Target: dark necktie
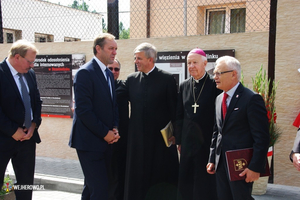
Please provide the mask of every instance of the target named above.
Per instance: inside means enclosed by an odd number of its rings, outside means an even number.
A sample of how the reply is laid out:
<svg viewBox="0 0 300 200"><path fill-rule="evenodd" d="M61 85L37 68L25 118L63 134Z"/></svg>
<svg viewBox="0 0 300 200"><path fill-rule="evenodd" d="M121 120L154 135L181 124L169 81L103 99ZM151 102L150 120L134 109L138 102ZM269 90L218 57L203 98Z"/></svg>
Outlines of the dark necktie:
<svg viewBox="0 0 300 200"><path fill-rule="evenodd" d="M111 95L110 79L109 72L109 70L107 67L105 70L107 81L108 87Z"/></svg>
<svg viewBox="0 0 300 200"><path fill-rule="evenodd" d="M21 92L24 105L25 109L25 123L24 123L26 128L29 128L31 125L31 110L30 97L26 86L23 80L23 74L18 73L19 79L21 86Z"/></svg>
<svg viewBox="0 0 300 200"><path fill-rule="evenodd" d="M223 119L224 121L225 117L227 111L227 107L226 100L228 96L228 94L224 92L222 103L222 108Z"/></svg>

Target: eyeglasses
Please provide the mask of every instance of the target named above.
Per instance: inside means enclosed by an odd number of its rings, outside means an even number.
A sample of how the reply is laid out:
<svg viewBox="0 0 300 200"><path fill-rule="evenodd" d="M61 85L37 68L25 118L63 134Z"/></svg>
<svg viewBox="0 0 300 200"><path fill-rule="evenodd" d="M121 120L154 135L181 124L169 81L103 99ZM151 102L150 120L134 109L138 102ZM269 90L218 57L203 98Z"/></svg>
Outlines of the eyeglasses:
<svg viewBox="0 0 300 200"><path fill-rule="evenodd" d="M219 72L215 72L214 71L213 76L217 76L218 77L223 74L231 72L235 71L234 70L230 70L228 71Z"/></svg>
<svg viewBox="0 0 300 200"><path fill-rule="evenodd" d="M113 70L117 72L121 69L120 68L116 68L110 67L109 68L112 72Z"/></svg>
<svg viewBox="0 0 300 200"><path fill-rule="evenodd" d="M26 57L20 56L23 58L27 61L29 65L31 65L35 63L34 61L32 62L25 58Z"/></svg>

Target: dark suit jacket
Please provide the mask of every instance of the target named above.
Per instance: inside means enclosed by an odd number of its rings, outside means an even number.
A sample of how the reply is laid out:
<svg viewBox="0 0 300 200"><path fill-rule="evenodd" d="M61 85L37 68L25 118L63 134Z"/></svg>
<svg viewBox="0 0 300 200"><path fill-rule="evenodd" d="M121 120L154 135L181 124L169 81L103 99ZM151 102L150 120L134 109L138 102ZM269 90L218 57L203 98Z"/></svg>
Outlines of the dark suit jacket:
<svg viewBox="0 0 300 200"><path fill-rule="evenodd" d="M293 163L293 161L292 155L295 153L300 153L300 127L297 132L297 133L296 137L294 141L294 145L290 155L290 159Z"/></svg>
<svg viewBox="0 0 300 200"><path fill-rule="evenodd" d="M223 123L221 107L224 92L218 96L216 100L216 122L213 133L209 161L210 162L215 164L216 171L220 157L220 156L224 156L226 151L253 147L253 156L248 168L253 171L258 172L262 172L264 171L269 142L268 121L267 114L264 101L260 95L256 94L247 88L240 84L234 94L228 107L226 116Z"/></svg>
<svg viewBox="0 0 300 200"><path fill-rule="evenodd" d="M10 145L12 141L16 141L11 136L17 131L18 127L22 127L25 119L25 109L22 98L15 81L7 64L6 59L0 63L0 148ZM37 85L36 80L35 74L33 70L29 70L29 72L25 74L25 76L30 92L31 106L33 115L33 119L32 121L36 123L37 127L41 124L41 107L42 103ZM32 139L37 143L41 142L37 129L35 129Z"/></svg>
<svg viewBox="0 0 300 200"><path fill-rule="evenodd" d="M104 139L109 130L113 130L113 127L118 126L118 114L115 93L115 86L112 72L110 72L110 78L113 94L113 98L111 96L105 76L95 59L94 58L79 69L74 79L75 109L73 120L73 125L69 143L70 146L79 150L90 151L99 151L104 152L108 146L108 144Z"/></svg>

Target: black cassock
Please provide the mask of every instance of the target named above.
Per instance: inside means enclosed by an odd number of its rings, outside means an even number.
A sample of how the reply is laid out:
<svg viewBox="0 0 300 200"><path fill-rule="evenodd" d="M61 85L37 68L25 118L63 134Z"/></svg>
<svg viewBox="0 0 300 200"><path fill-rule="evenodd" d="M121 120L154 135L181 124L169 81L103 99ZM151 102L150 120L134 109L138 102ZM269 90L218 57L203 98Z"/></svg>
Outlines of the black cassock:
<svg viewBox="0 0 300 200"><path fill-rule="evenodd" d="M175 79L171 74L156 68L148 75L141 72L137 72L129 75L123 86L117 90L118 98L129 99L131 109L128 136L127 163L126 169L125 200L136 200L153 199L157 200L176 199L176 191L178 175L178 156L176 146L166 147L160 131L167 125L170 120L175 121L177 94L177 87Z"/></svg>
<svg viewBox="0 0 300 200"><path fill-rule="evenodd" d="M209 153L214 122L215 106L215 99L222 91L216 88L216 85L213 79L207 73L198 83L191 77L180 84L178 96L176 119L176 143L181 145L181 149L179 173L179 195L180 199L187 200L204 199L202 200L216 199L216 190L215 175L211 175L207 173L206 168L208 161ZM199 107L196 107L196 113L194 113L195 107L191 106L195 104L195 100ZM200 95L199 94L205 81L205 84ZM195 96L193 93L194 90Z"/></svg>

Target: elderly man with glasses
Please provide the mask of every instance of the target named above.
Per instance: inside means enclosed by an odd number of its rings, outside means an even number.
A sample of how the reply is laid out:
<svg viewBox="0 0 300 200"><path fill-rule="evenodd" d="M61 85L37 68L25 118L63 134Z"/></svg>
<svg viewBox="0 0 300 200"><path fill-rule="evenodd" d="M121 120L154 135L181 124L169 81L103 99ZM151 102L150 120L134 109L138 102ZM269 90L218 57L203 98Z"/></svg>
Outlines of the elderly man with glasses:
<svg viewBox="0 0 300 200"><path fill-rule="evenodd" d="M207 166L207 172L210 174L216 174L217 190L218 199L223 200L248 200L253 199L251 195L252 191L253 181L257 180L262 172L265 172L266 160L269 142L268 122L267 113L264 101L262 97L245 87L240 83L241 73L241 68L238 60L229 56L219 57L216 62L216 66L214 70L214 77L217 87L224 91L217 98L215 104L215 124L211 144L209 160ZM228 172L225 153L231 150L247 149L245 148L253 148L253 155L248 167L241 171L239 176L245 178L242 180L230 181Z"/></svg>

